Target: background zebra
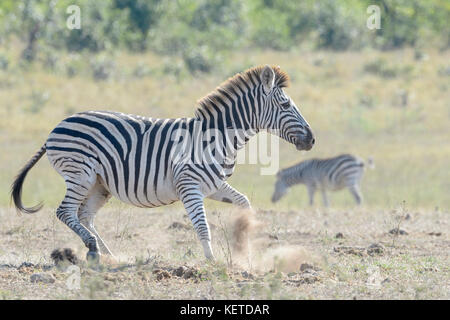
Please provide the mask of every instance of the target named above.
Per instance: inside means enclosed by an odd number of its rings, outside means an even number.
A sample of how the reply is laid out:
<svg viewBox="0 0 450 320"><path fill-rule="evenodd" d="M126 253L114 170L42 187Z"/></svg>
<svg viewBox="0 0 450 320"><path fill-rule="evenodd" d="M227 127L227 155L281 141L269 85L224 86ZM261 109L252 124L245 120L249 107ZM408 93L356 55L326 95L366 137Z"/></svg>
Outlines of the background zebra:
<svg viewBox="0 0 450 320"><path fill-rule="evenodd" d="M76 114L62 121L50 134L44 145L22 169L12 185L12 198L17 209L26 213L37 212L43 205L25 209L21 200L22 185L28 172L46 151L51 164L64 179L67 187L66 195L56 212L58 218L76 233L81 238L88 249L87 258L98 260L101 251L108 254L112 253L94 228L94 216L112 195L125 202L140 207L157 207L181 200L193 224L208 259L214 258L211 246L211 238L203 203L205 197L235 204L241 207L251 207L247 197L230 186L225 180L233 173L237 153L251 137L263 129L275 133L301 150L310 150L315 142L312 131L293 102L282 90L288 85L288 76L277 67L264 66L252 68L229 79L204 98L199 101L194 118L157 119L106 111L90 111ZM204 161L204 135L212 130L214 135L215 150L212 161ZM200 160L196 158L200 149ZM231 129L233 136L228 136Z"/></svg>
<svg viewBox="0 0 450 320"><path fill-rule="evenodd" d="M313 205L314 194L317 188L321 190L323 198L323 202L325 206L329 205L327 194L327 190L339 190L345 187L349 189L357 204L362 204L362 195L360 189L360 183L364 170L364 161L356 156L344 154L336 157L325 159L314 159L306 160L288 168L282 170L278 172L275 186L275 190L272 197L272 202L276 202L282 198L288 191L291 186L298 184L305 184L308 190L310 205ZM369 157L368 162L369 167L374 168L373 160Z"/></svg>

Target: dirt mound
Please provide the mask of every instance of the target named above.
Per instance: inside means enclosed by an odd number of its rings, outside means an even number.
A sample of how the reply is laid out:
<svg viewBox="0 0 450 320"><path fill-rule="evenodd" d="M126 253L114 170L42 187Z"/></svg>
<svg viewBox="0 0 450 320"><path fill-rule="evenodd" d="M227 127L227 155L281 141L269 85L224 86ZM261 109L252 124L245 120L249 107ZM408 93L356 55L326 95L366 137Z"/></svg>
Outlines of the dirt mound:
<svg viewBox="0 0 450 320"><path fill-rule="evenodd" d="M79 263L79 260L71 248L66 248L62 249L54 249L50 256L54 263L57 267L62 267L64 268L72 264L74 264L75 265Z"/></svg>
<svg viewBox="0 0 450 320"><path fill-rule="evenodd" d="M337 246L339 247L334 247L334 252L341 254L350 254L360 256L364 256L365 254L365 249L364 247L350 246Z"/></svg>
<svg viewBox="0 0 450 320"><path fill-rule="evenodd" d="M389 234L396 235L407 235L410 234L406 231L402 229L398 228L394 228L389 231Z"/></svg>
<svg viewBox="0 0 450 320"><path fill-rule="evenodd" d="M34 263L23 262L17 269L19 273L25 274L29 274L33 273L36 268L36 265L32 264Z"/></svg>
<svg viewBox="0 0 450 320"><path fill-rule="evenodd" d="M192 229L189 225L179 222L176 221L172 223L167 229L173 229L184 230L188 230Z"/></svg>
<svg viewBox="0 0 450 320"><path fill-rule="evenodd" d="M30 276L30 281L33 283L45 283L49 284L50 283L54 283L56 280L54 276L52 274L48 273L35 273Z"/></svg>
<svg viewBox="0 0 450 320"><path fill-rule="evenodd" d="M334 247L334 252L338 253L339 254L350 254L360 256L362 257L367 255L367 254L371 256L379 255L383 255L386 251L386 249L382 244L378 243L374 243L365 248L366 247L350 246L342 246Z"/></svg>
<svg viewBox="0 0 450 320"><path fill-rule="evenodd" d="M285 284L293 286L299 286L305 284L311 284L316 282L321 281L321 277L319 272L318 272L317 268L310 268L303 270L300 272L293 272L289 273L285 279L283 281Z"/></svg>
<svg viewBox="0 0 450 320"><path fill-rule="evenodd" d="M156 277L157 280L160 281L164 279L170 279L171 277L170 273L166 270L161 269L157 269L153 271L153 273Z"/></svg>
<svg viewBox="0 0 450 320"><path fill-rule="evenodd" d="M382 244L378 243L374 243L367 247L367 253L372 256L378 255L382 255L384 254L386 250L385 248Z"/></svg>
<svg viewBox="0 0 450 320"><path fill-rule="evenodd" d="M188 266L172 267L168 266L170 267L162 267L155 269L152 273L157 276L156 277L157 280L160 281L164 279L169 279L175 277L185 279L191 279L195 281L196 281L201 278L202 274L199 270L193 267Z"/></svg>

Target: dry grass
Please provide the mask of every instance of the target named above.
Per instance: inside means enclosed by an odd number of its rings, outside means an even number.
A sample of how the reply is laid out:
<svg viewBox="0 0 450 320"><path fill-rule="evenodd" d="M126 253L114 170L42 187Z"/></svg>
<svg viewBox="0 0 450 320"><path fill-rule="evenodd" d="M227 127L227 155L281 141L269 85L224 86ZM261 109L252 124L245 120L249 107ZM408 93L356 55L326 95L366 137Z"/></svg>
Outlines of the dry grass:
<svg viewBox="0 0 450 320"><path fill-rule="evenodd" d="M220 219L218 211L212 211L209 217L212 227L213 244L218 261L212 264L205 264L200 245L182 210L169 209L150 212L120 206L101 211L97 220L97 229L120 261L113 262L104 260L100 268L93 269L81 264L81 285L79 290L69 290L66 285L69 274L53 266L50 254L55 248L72 248L83 261L86 250L80 240L65 226L56 219L52 210L45 210L34 215L18 217L11 209L0 209L0 297L8 299L72 299L76 298L163 299L368 299L449 299L449 265L450 239L448 233L448 212L434 211L411 211L400 226L408 235L393 235L388 232L398 225L400 210L393 211L359 209L347 210L256 211L254 218L261 225L251 234L249 255L246 259L232 251L235 262L232 267L226 265L226 254L219 244L225 240L219 226L221 222L231 231L236 210L221 210ZM31 283L30 276L37 272L51 273L56 279L54 283ZM368 249L375 242L379 247ZM339 231L344 237L334 237Z"/></svg>
<svg viewBox="0 0 450 320"><path fill-rule="evenodd" d="M424 208L449 208L450 202L446 192L449 188L450 173L447 160L450 156L448 117L450 96L450 80L441 71L448 67L449 52L427 52L428 60L416 61L412 49L390 52L345 52L341 53L321 52L254 52L240 53L223 70L231 70L228 74L179 78L164 74L164 66L172 61L151 54L139 55L116 53L116 74L108 81L95 81L88 71L72 77L42 69L38 66L25 70L12 66L8 71L0 71L0 146L3 151L0 160L0 204L9 205L7 194L13 177L19 169L43 143L54 126L65 117L75 112L91 109L106 109L157 117L180 117L193 115L196 101L210 92L229 76L248 67L267 63L279 65L291 76L291 86L285 90L296 103L316 133L316 145L311 151L299 153L292 145L280 141L280 168L311 157L328 157L344 152L355 153L364 158L374 157L377 170L368 172L364 178L363 191L367 205L384 208L397 207L404 199L409 206ZM64 182L43 159L33 170L25 185L24 194L26 203L44 200L48 205L57 206L64 193ZM259 175L260 165L241 165L229 181L237 188L248 194L254 207L269 207L275 177ZM289 194L277 207L286 210L302 208L307 202L306 190ZM344 192L331 196L333 206L345 207L353 204L351 196ZM372 63L396 73L390 78L364 70ZM132 77L132 71L140 65L148 66L154 73L144 77ZM71 64L69 58L61 55L61 63ZM406 91L408 97L406 106L401 98ZM90 57L80 57L80 61L89 61Z"/></svg>

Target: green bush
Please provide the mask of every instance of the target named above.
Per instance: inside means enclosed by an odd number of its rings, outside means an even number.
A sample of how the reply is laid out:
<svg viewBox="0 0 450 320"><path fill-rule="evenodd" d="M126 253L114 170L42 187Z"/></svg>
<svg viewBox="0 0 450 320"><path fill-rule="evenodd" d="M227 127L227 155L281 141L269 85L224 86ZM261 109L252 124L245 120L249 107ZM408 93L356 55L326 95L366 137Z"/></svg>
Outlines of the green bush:
<svg viewBox="0 0 450 320"><path fill-rule="evenodd" d="M448 1L442 0L432 0L428 1L412 0L377 0L375 1L367 0L365 5L374 4L379 6L381 10L381 29L376 31L376 42L377 46L383 49L393 49L406 46L416 46L435 41L440 42L442 48L448 48L450 41L450 29L447 24L450 18L450 5Z"/></svg>
<svg viewBox="0 0 450 320"><path fill-rule="evenodd" d="M90 62L92 73L93 78L100 81L109 79L114 74L115 68L115 64L112 58L108 56L101 55L92 59Z"/></svg>
<svg viewBox="0 0 450 320"><path fill-rule="evenodd" d="M408 64L404 65L391 64L387 60L382 58L379 58L375 60L368 63L364 66L364 72L369 73L385 78L394 78L398 76L404 75L408 75L412 73L414 68L413 66Z"/></svg>
<svg viewBox="0 0 450 320"><path fill-rule="evenodd" d="M236 0L120 0L106 1L84 0L24 0L20 1L2 0L0 4L0 44L5 44L12 38L19 39L23 44L22 58L25 63L34 61L40 52L56 50L99 52L126 49L133 51L149 50L181 59L190 72L209 72L220 67L224 58L231 50L247 48L269 48L277 50L288 50L303 44L313 48L336 50L358 49L368 46L384 50L410 46L420 49L432 46L447 50L450 44L450 3L445 0L360 0L338 1L331 0L315 1L250 0L245 2ZM381 8L381 30L370 30L366 27L367 7L375 4ZM67 6L77 4L81 10L81 29L69 30L66 26ZM43 62L52 69L52 58L50 54Z"/></svg>
<svg viewBox="0 0 450 320"><path fill-rule="evenodd" d="M252 20L250 38L255 45L264 48L269 48L282 50L290 47L291 43L290 31L287 24L288 16L287 14L273 8L269 8L261 6L252 11L251 20Z"/></svg>
<svg viewBox="0 0 450 320"><path fill-rule="evenodd" d="M152 44L150 47L157 52L182 57L188 70L192 72L209 72L218 66L224 55L232 49L240 47L245 34L245 24L243 20L241 2L234 0L223 0L201 1L188 0L176 2L164 0L159 10L166 13L160 19L158 24L151 33L150 40Z"/></svg>
<svg viewBox="0 0 450 320"><path fill-rule="evenodd" d="M338 50L344 50L350 48L360 38L363 28L365 28L365 21L357 18L358 9L363 9L359 7L348 8L340 3L332 0L322 1L321 0L320 5L316 6L314 14L316 24L318 31L317 47Z"/></svg>

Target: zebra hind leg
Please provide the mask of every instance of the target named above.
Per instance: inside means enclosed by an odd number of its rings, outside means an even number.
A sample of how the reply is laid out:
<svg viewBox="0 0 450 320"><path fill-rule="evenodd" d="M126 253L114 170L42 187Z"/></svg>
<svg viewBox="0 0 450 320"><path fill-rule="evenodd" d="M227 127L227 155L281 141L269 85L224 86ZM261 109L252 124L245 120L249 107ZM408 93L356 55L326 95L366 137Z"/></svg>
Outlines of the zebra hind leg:
<svg viewBox="0 0 450 320"><path fill-rule="evenodd" d="M323 203L325 207L329 207L329 202L327 193L325 189L326 188L322 188L321 192L322 192Z"/></svg>
<svg viewBox="0 0 450 320"><path fill-rule="evenodd" d="M307 187L309 198L309 205L312 206L313 206L314 202L314 196L316 189L317 188L313 185L307 185Z"/></svg>
<svg viewBox="0 0 450 320"><path fill-rule="evenodd" d="M78 212L78 217L82 225L86 227L96 238L101 251L101 253L110 255L114 257L114 256L108 247L99 235L95 228L94 223L94 219L96 214L101 207L111 198L111 194L101 185L98 179L95 184L88 196L85 200L81 205Z"/></svg>
<svg viewBox="0 0 450 320"><path fill-rule="evenodd" d="M357 204L360 205L362 204L363 199L359 186L355 185L353 185L349 187L349 189L353 196Z"/></svg>
<svg viewBox="0 0 450 320"><path fill-rule="evenodd" d="M97 175L89 176L84 172L82 171L77 174L73 172L63 175L66 181L67 188L65 197L56 211L57 218L63 222L81 238L85 245L89 250L87 254L87 261L99 262L100 255L96 236L84 226L80 222L78 215L79 208L88 197L92 189L96 182Z"/></svg>

